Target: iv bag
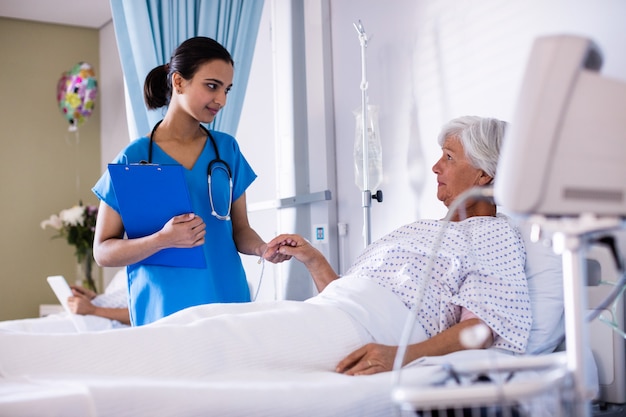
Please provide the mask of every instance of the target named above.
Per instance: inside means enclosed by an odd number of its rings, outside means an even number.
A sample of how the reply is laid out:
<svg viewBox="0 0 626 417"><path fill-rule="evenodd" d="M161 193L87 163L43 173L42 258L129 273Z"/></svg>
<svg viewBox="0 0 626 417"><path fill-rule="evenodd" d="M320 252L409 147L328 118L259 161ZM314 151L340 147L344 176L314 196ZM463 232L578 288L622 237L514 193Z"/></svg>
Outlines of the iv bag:
<svg viewBox="0 0 626 417"><path fill-rule="evenodd" d="M374 105L368 105L367 124L368 170L368 190L374 190L381 184L383 176L382 167L382 148L379 135L378 112L378 106ZM360 108L354 111L356 122L354 149L355 182L361 191L365 191L364 177L363 172L363 126L362 109Z"/></svg>

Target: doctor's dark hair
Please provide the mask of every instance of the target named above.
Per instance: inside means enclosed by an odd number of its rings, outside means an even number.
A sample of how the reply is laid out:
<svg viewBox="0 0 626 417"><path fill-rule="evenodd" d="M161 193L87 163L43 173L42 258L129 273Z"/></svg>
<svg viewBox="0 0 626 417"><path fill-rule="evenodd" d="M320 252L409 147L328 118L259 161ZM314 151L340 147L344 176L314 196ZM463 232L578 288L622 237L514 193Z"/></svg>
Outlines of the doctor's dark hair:
<svg viewBox="0 0 626 417"><path fill-rule="evenodd" d="M234 62L229 52L219 43L212 38L204 37L193 37L185 41L178 46L172 55L169 63L158 66L151 70L147 76L144 83L144 100L148 109L157 109L168 105L171 97L172 91L171 79L174 72L178 72L184 79L189 80L192 78L200 66L207 62L215 60L221 60L234 66Z"/></svg>
<svg viewBox="0 0 626 417"><path fill-rule="evenodd" d="M476 168L483 170L486 174L495 179L496 175L497 165L503 139L506 131L507 123L498 119L490 118L484 118L476 116L464 116L452 120L443 126L438 138L438 144L442 147L447 137L452 137L457 138L460 142L471 164Z"/></svg>

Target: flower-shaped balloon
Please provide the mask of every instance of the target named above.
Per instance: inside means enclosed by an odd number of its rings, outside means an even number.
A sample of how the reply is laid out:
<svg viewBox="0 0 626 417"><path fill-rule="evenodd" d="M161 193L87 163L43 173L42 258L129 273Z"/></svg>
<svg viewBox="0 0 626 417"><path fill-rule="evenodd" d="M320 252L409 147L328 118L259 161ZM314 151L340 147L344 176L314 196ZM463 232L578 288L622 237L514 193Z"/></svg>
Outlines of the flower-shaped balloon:
<svg viewBox="0 0 626 417"><path fill-rule="evenodd" d="M78 62L71 70L64 73L59 80L57 86L57 100L61 111L70 124L69 131L75 131L79 125L83 123L92 113L94 109L97 92L97 82L93 68L88 63L82 62Z"/></svg>

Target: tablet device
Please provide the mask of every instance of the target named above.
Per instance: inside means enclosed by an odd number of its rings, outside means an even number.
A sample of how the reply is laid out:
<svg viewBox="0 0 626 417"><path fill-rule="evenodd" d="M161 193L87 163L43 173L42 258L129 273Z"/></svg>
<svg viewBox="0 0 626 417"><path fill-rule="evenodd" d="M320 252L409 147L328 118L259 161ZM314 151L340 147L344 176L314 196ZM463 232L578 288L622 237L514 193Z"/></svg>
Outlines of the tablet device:
<svg viewBox="0 0 626 417"><path fill-rule="evenodd" d="M179 165L133 164L109 164L108 169L118 203L120 214L128 238L136 238L146 236L158 231L174 216L193 212L191 200L185 179L184 167ZM198 246L191 248L166 248L139 262L139 264L201 268L206 268L203 246Z"/></svg>
<svg viewBox="0 0 626 417"><path fill-rule="evenodd" d="M79 333L86 332L88 331L88 325L84 316L72 313L67 302L68 298L73 295L71 289L66 280L63 276L58 275L56 276L50 276L46 279L64 309L69 315L74 326Z"/></svg>

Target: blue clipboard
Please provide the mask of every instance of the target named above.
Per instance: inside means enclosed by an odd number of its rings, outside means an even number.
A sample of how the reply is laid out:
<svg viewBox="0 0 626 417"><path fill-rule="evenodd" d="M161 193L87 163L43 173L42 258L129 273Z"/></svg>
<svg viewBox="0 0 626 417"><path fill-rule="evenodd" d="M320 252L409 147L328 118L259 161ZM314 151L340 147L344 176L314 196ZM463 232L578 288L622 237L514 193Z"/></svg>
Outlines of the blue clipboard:
<svg viewBox="0 0 626 417"><path fill-rule="evenodd" d="M193 212L191 201L185 178L183 165L129 164L109 164L108 169L118 202L121 217L128 238L136 238L149 235L159 230L174 216ZM178 267L206 268L206 261L202 246L190 248L166 248L137 263L142 264Z"/></svg>

